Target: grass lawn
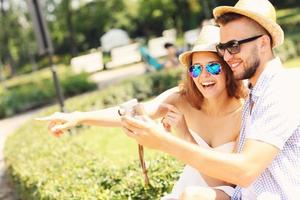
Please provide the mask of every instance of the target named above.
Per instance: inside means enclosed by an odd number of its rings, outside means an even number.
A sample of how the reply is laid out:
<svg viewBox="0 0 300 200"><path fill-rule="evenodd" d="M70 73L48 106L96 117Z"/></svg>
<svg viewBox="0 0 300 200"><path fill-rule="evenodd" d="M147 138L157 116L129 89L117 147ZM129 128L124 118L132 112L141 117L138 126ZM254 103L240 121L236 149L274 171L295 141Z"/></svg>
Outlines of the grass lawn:
<svg viewBox="0 0 300 200"><path fill-rule="evenodd" d="M94 152L96 156L102 160L107 160L119 166L126 165L133 160L138 159L138 147L137 143L133 140L127 137L123 131L119 128L114 128L92 127L88 127L75 136L74 141L78 142L82 146L87 147L88 150ZM149 149L144 149L145 155L145 159L151 159L160 152Z"/></svg>

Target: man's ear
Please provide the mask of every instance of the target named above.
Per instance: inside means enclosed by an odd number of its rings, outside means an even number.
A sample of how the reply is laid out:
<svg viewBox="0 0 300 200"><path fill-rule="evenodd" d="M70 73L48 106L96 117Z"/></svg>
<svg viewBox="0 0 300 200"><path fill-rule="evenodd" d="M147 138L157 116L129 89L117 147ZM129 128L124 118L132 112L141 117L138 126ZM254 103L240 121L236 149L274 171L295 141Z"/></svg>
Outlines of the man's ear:
<svg viewBox="0 0 300 200"><path fill-rule="evenodd" d="M270 49L271 49L271 40L270 36L266 35L263 35L261 38L260 49L264 52Z"/></svg>

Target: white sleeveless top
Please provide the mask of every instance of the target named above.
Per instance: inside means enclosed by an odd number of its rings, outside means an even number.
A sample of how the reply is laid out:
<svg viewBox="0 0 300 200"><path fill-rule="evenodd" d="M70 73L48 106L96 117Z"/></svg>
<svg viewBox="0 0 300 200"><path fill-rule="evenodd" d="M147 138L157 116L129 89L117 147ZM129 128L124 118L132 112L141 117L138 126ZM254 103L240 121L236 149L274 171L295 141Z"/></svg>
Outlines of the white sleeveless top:
<svg viewBox="0 0 300 200"><path fill-rule="evenodd" d="M191 186L198 186L209 187L199 172L199 171L192 167L188 165L186 165L183 170L178 180L174 185L171 193L161 198L161 200L170 200L172 199L177 200L186 187ZM191 130L189 131L199 146L204 147L202 148L214 149L218 151L225 152L232 152L234 147L235 142L229 142L218 146L214 148L210 147L198 134ZM216 188L221 189L223 188L216 187Z"/></svg>

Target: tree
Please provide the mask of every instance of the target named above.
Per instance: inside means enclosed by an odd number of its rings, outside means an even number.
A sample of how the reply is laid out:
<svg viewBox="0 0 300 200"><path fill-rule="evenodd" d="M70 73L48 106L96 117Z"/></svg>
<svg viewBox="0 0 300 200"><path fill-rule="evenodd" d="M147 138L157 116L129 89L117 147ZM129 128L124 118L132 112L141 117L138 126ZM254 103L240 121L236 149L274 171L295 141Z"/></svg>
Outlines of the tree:
<svg viewBox="0 0 300 200"><path fill-rule="evenodd" d="M68 32L67 36L69 41L70 53L72 56L72 57L76 56L78 52L77 47L76 39L75 34L75 30L74 32L72 17L73 19L73 12L71 8L70 0L63 0L61 4L61 13L66 13L66 18L65 16L66 22L66 27L68 31Z"/></svg>
<svg viewBox="0 0 300 200"><path fill-rule="evenodd" d="M1 41L2 45L0 56L1 54L1 60L4 65L8 66L10 70L10 76L14 75L16 71L13 57L12 56L11 51L9 47L10 38L9 35L9 28L10 16L7 15L7 14L9 10L9 2L4 0L2 0L0 1L1 5L1 20L2 30Z"/></svg>

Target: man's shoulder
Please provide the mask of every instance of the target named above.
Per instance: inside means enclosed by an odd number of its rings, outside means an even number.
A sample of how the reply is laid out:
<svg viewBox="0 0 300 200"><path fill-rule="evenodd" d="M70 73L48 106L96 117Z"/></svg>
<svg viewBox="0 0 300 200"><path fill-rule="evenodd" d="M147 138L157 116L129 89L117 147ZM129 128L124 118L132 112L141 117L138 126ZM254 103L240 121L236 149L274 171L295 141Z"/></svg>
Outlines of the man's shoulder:
<svg viewBox="0 0 300 200"><path fill-rule="evenodd" d="M300 102L300 69L282 69L272 76L272 78L265 80L269 82L262 84L264 85L259 92L260 96L261 96L260 101L265 103L279 105L279 106L283 106L287 104L292 105L290 106L300 107L298 102Z"/></svg>
<svg viewBox="0 0 300 200"><path fill-rule="evenodd" d="M264 93L264 98L268 99L268 101L277 105L276 107L280 110L282 109L278 107L281 107L288 111L295 112L299 112L300 115L300 104L299 106L300 98L300 69L284 69L273 78L270 82L267 89L265 95Z"/></svg>
<svg viewBox="0 0 300 200"><path fill-rule="evenodd" d="M271 90L277 91L280 93L292 92L293 93L298 93L300 84L300 68L298 69L283 69L272 78L269 83L268 86L267 90Z"/></svg>

